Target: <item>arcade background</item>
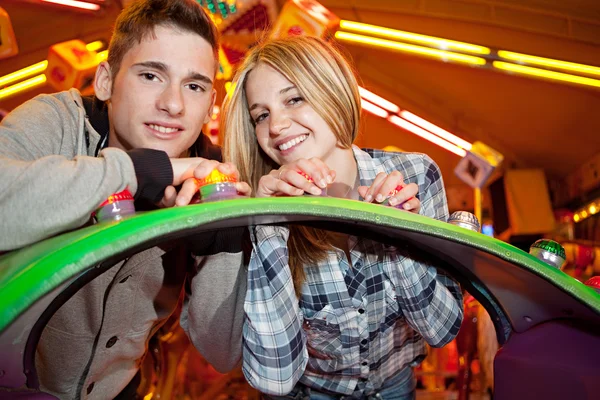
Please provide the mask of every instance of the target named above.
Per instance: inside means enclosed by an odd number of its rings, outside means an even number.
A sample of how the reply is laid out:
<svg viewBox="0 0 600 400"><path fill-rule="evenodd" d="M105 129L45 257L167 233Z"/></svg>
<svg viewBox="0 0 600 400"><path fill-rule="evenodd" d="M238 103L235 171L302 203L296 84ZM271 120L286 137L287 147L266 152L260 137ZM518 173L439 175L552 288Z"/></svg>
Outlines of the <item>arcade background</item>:
<svg viewBox="0 0 600 400"><path fill-rule="evenodd" d="M445 180L450 211L466 210L480 215L484 232L527 250L534 241L543 237L555 239L564 246L568 257L563 270L581 280L600 273L600 2L592 0L321 0L197 0L210 13L222 32L219 75L216 84L219 105L228 91L233 71L246 51L265 35L312 34L336 40L354 64L362 82L365 110L358 146L427 153L439 164ZM36 95L75 87L91 95L90 84L97 63L106 57L106 49L114 19L128 0L0 0L0 116ZM480 340L469 338L475 362L470 364L467 353L458 354L455 343L431 354L419 373L421 398L450 398L487 395L490 385L485 353L493 345L483 339L479 325ZM164 361L180 386L161 387L159 378L146 383L150 394L166 390L174 398L247 398L257 395L247 388L239 371L223 377L197 358L197 354L186 352L183 359ZM204 130L218 144L219 109L215 107L213 119ZM185 346L183 338L157 339L156 346ZM465 306L476 322L486 319L469 300ZM474 373L474 379L461 391L465 371ZM369 28L351 22L374 25Z"/></svg>

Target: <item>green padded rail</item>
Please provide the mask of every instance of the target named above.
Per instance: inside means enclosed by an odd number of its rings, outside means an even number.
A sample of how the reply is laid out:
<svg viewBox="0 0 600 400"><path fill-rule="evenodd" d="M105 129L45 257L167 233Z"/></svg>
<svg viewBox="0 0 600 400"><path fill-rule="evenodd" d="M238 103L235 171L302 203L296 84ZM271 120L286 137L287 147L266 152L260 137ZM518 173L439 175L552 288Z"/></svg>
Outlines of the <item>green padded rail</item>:
<svg viewBox="0 0 600 400"><path fill-rule="evenodd" d="M502 258L549 281L600 314L600 294L559 270L549 266L536 258L504 242L446 223L388 207L348 200L307 196L263 199L247 198L173 208L141 213L121 221L94 225L54 237L0 257L0 332L10 325L17 317L43 296L65 281L107 258L167 234L189 229L205 224L236 218L270 215L296 217L301 216L340 220L344 222L363 222L408 231L417 232L461 243Z"/></svg>

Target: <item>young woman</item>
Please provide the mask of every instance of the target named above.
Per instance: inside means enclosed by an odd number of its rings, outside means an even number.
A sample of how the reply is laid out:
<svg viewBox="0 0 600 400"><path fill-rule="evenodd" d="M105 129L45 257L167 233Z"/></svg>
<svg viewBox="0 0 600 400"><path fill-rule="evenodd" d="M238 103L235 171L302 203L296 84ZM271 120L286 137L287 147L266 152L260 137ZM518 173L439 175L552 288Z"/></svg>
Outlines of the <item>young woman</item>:
<svg viewBox="0 0 600 400"><path fill-rule="evenodd" d="M425 342L436 347L445 345L457 335L463 317L461 292L458 285L415 250L386 245L363 238L296 226L256 226L251 228L253 249L249 266L243 337L243 371L250 384L262 392L266 398L354 399L363 398L414 399L415 381L412 370L426 355ZM257 197L310 194L319 195L326 189L329 196L382 203L397 186L406 185L389 199L389 204L445 221L449 213L441 175L437 166L427 155L412 153L389 153L373 150L361 150L352 144L358 132L361 108L357 82L349 65L332 45L316 38L293 37L265 42L251 51L236 75L236 89L224 106L225 157L239 167L241 179L253 186Z"/></svg>

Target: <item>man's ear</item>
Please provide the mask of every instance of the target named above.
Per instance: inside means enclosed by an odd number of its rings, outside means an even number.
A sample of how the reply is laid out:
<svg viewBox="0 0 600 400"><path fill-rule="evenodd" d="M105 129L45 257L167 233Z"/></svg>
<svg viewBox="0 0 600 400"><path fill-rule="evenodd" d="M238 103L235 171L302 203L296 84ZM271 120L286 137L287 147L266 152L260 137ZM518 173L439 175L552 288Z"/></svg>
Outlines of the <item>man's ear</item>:
<svg viewBox="0 0 600 400"><path fill-rule="evenodd" d="M215 103L216 99L216 91L213 87L212 92L212 96L211 103L206 116L205 117L203 124L208 124L206 123L210 122L212 116Z"/></svg>
<svg viewBox="0 0 600 400"><path fill-rule="evenodd" d="M109 65L105 60L98 65L95 76L94 84L95 94L98 99L102 101L106 101L110 99L112 92L112 77L111 70Z"/></svg>

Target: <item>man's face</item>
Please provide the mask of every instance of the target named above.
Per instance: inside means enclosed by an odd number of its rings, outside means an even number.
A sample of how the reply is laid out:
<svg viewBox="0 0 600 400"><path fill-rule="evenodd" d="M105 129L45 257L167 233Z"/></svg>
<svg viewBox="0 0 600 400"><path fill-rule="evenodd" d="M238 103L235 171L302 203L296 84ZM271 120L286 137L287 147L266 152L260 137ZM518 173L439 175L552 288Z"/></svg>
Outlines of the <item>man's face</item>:
<svg viewBox="0 0 600 400"><path fill-rule="evenodd" d="M109 100L109 110L110 128L109 145L127 150L138 148L148 148L166 151L170 157L179 157L195 142L201 132L202 125L208 122L213 108L216 93L213 87L213 79L215 72L215 63L211 46L207 41L194 33L163 26L155 26L155 36L149 35L140 43L133 46L123 57L120 68L109 90L108 98L99 91L97 81L97 96L102 100ZM102 75L102 67L97 74Z"/></svg>

